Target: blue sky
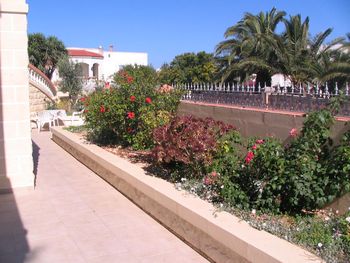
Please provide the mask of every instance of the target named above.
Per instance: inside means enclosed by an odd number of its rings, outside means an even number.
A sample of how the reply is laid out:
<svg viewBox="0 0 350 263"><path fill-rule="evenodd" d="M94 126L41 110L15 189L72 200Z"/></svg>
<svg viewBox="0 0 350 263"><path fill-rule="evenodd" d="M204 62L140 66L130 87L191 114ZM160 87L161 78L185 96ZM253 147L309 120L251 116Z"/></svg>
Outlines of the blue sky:
<svg viewBox="0 0 350 263"><path fill-rule="evenodd" d="M255 14L261 11L268 11L273 7L286 11L288 15L302 14L303 20L306 16L310 16L310 30L313 35L330 27L334 30L328 41L339 36L343 36L350 31L350 0L232 0L101 0L97 1L87 0L62 0L58 1L26 0L29 5L28 26L29 33L39 32L56 36L65 43L66 47L88 47L93 48L102 45L106 50L111 43L116 51L147 52L149 57L149 64L157 68L166 62L171 62L175 56L187 52L197 52L202 51L213 52L217 44L224 39L223 34L228 27L238 22L243 16L246 11Z"/></svg>

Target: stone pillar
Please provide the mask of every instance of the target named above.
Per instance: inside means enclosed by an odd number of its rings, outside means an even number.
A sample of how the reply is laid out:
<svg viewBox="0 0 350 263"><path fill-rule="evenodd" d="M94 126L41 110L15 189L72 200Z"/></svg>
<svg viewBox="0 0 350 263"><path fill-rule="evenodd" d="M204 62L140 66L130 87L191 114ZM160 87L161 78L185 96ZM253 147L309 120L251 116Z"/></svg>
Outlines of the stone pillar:
<svg viewBox="0 0 350 263"><path fill-rule="evenodd" d="M24 0L0 0L0 191L17 187L26 187L34 185L32 149L30 121L29 97L28 61L27 44L27 20L28 6Z"/></svg>

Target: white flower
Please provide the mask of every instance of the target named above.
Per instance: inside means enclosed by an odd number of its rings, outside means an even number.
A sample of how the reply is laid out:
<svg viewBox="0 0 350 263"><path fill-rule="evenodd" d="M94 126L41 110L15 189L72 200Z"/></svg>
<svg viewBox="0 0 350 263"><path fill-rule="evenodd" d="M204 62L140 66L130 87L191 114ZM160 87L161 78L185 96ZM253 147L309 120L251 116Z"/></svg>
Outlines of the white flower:
<svg viewBox="0 0 350 263"><path fill-rule="evenodd" d="M195 190L194 186L193 188L192 186L190 190L194 192Z"/></svg>
<svg viewBox="0 0 350 263"><path fill-rule="evenodd" d="M253 208L251 212L254 216L256 214L256 210L254 209Z"/></svg>
<svg viewBox="0 0 350 263"><path fill-rule="evenodd" d="M220 185L222 186L219 188L223 189L224 187L224 185Z"/></svg>
<svg viewBox="0 0 350 263"><path fill-rule="evenodd" d="M345 219L349 224L350 222L350 217L346 217Z"/></svg>
<svg viewBox="0 0 350 263"><path fill-rule="evenodd" d="M261 225L264 227L266 227L266 223L265 222Z"/></svg>
<svg viewBox="0 0 350 263"><path fill-rule="evenodd" d="M339 212L339 210L337 210L336 209L335 214L338 214Z"/></svg>
<svg viewBox="0 0 350 263"><path fill-rule="evenodd" d="M221 202L220 205L221 209L223 206L223 204Z"/></svg>
<svg viewBox="0 0 350 263"><path fill-rule="evenodd" d="M317 247L318 246L320 248L324 245L322 243L318 243Z"/></svg>
<svg viewBox="0 0 350 263"><path fill-rule="evenodd" d="M181 178L181 181L184 182L188 179L185 178Z"/></svg>
<svg viewBox="0 0 350 263"><path fill-rule="evenodd" d="M331 220L330 219L327 215L325 218L325 221Z"/></svg>

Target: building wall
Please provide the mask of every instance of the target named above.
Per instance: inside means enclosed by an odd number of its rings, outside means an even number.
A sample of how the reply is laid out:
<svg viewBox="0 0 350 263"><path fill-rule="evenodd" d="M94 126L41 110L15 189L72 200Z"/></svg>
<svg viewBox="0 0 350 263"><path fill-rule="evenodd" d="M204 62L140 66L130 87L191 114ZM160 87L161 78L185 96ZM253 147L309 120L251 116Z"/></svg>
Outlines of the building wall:
<svg viewBox="0 0 350 263"><path fill-rule="evenodd" d="M140 52L127 52L109 51L105 51L101 49L87 48L67 48L70 49L82 49L103 55L103 59L99 58L81 57L71 57L71 60L77 63L85 63L89 64L89 77L92 77L93 75L92 67L95 62L99 64L98 74L99 72L99 79L103 79L107 81L111 81L111 76L116 72L123 66L128 65L135 65L133 64L142 65L148 65L148 54Z"/></svg>
<svg viewBox="0 0 350 263"><path fill-rule="evenodd" d="M105 79L107 79L121 68L121 66L138 64L136 65L148 65L148 55L147 53L125 52L113 52L105 51L103 54L104 58L103 65L103 72Z"/></svg>
<svg viewBox="0 0 350 263"><path fill-rule="evenodd" d="M29 98L28 62L27 45L27 20L28 6L24 0L0 0L0 190L16 187L33 186L34 182L31 134L30 121Z"/></svg>

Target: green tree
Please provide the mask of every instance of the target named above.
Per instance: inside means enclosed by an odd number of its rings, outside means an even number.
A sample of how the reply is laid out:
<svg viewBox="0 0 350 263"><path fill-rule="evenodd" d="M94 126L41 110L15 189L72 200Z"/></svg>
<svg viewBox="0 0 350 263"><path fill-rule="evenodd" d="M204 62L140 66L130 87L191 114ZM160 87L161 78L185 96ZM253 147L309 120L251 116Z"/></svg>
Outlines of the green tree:
<svg viewBox="0 0 350 263"><path fill-rule="evenodd" d="M342 44L344 38L337 38L326 45L324 43L326 38L331 34L332 30L331 27L311 38L310 36L309 27L309 19L307 16L303 23L300 15L295 16L290 16L289 20L284 19L285 31L282 35L283 44L279 46L278 50L279 70L280 72L290 76L292 82L296 84L314 81L320 81L328 69L335 61L331 57L335 58L334 55L336 45Z"/></svg>
<svg viewBox="0 0 350 263"><path fill-rule="evenodd" d="M186 53L176 56L173 61L169 64L164 64L158 74L159 80L162 84L183 83L213 82L215 77L216 67L213 55L202 51L197 53Z"/></svg>
<svg viewBox="0 0 350 263"><path fill-rule="evenodd" d="M270 82L271 74L280 73L289 76L296 86L300 83L331 80L343 83L348 79L350 66L348 52L343 50L350 48L348 43L344 43L344 38L337 38L327 44L324 43L326 39L331 33L333 29L329 28L312 38L310 37L308 16L303 22L300 15L292 16L287 19L284 17L287 13L278 11L274 8L269 12L265 13L261 12L257 15L253 15L248 13L235 25L227 29L225 33L226 40L218 44L216 51L217 59L220 63L220 67L219 72L223 81L235 77L246 78L253 73L257 73L257 82ZM275 33L276 27L282 22L285 29L283 33L279 34Z"/></svg>
<svg viewBox="0 0 350 263"><path fill-rule="evenodd" d="M63 42L54 36L45 37L42 33L34 33L28 35L28 52L30 64L31 63L45 73L45 74L50 80L57 66L58 61L63 57L67 55L67 51Z"/></svg>
<svg viewBox="0 0 350 263"><path fill-rule="evenodd" d="M81 75L81 66L71 61L69 61L68 57L63 57L57 64L61 80L59 84L59 89L63 92L69 92L69 96L70 106L69 110L70 112L77 102L78 96L82 93L82 89L83 85L82 80L79 76Z"/></svg>
<svg viewBox="0 0 350 263"><path fill-rule="evenodd" d="M247 12L241 21L227 29L224 36L227 40L220 42L216 48L216 54L218 58L222 63L223 70L220 71L222 80L225 80L233 76L243 76L247 77L254 73L257 73L257 81L262 82L270 82L271 75L275 73L276 61L275 47L277 46L279 36L275 32L278 25L283 19L286 13L282 11L278 11L274 8L269 12L260 12L257 16Z"/></svg>
<svg viewBox="0 0 350 263"><path fill-rule="evenodd" d="M150 66L140 65L135 65L127 65L113 75L113 83L118 87L119 87L126 83L123 82L127 81L124 76L126 73L129 77L129 82L131 82L127 84L133 83L134 85L138 85L153 89L158 85L157 78L157 74L154 68Z"/></svg>

